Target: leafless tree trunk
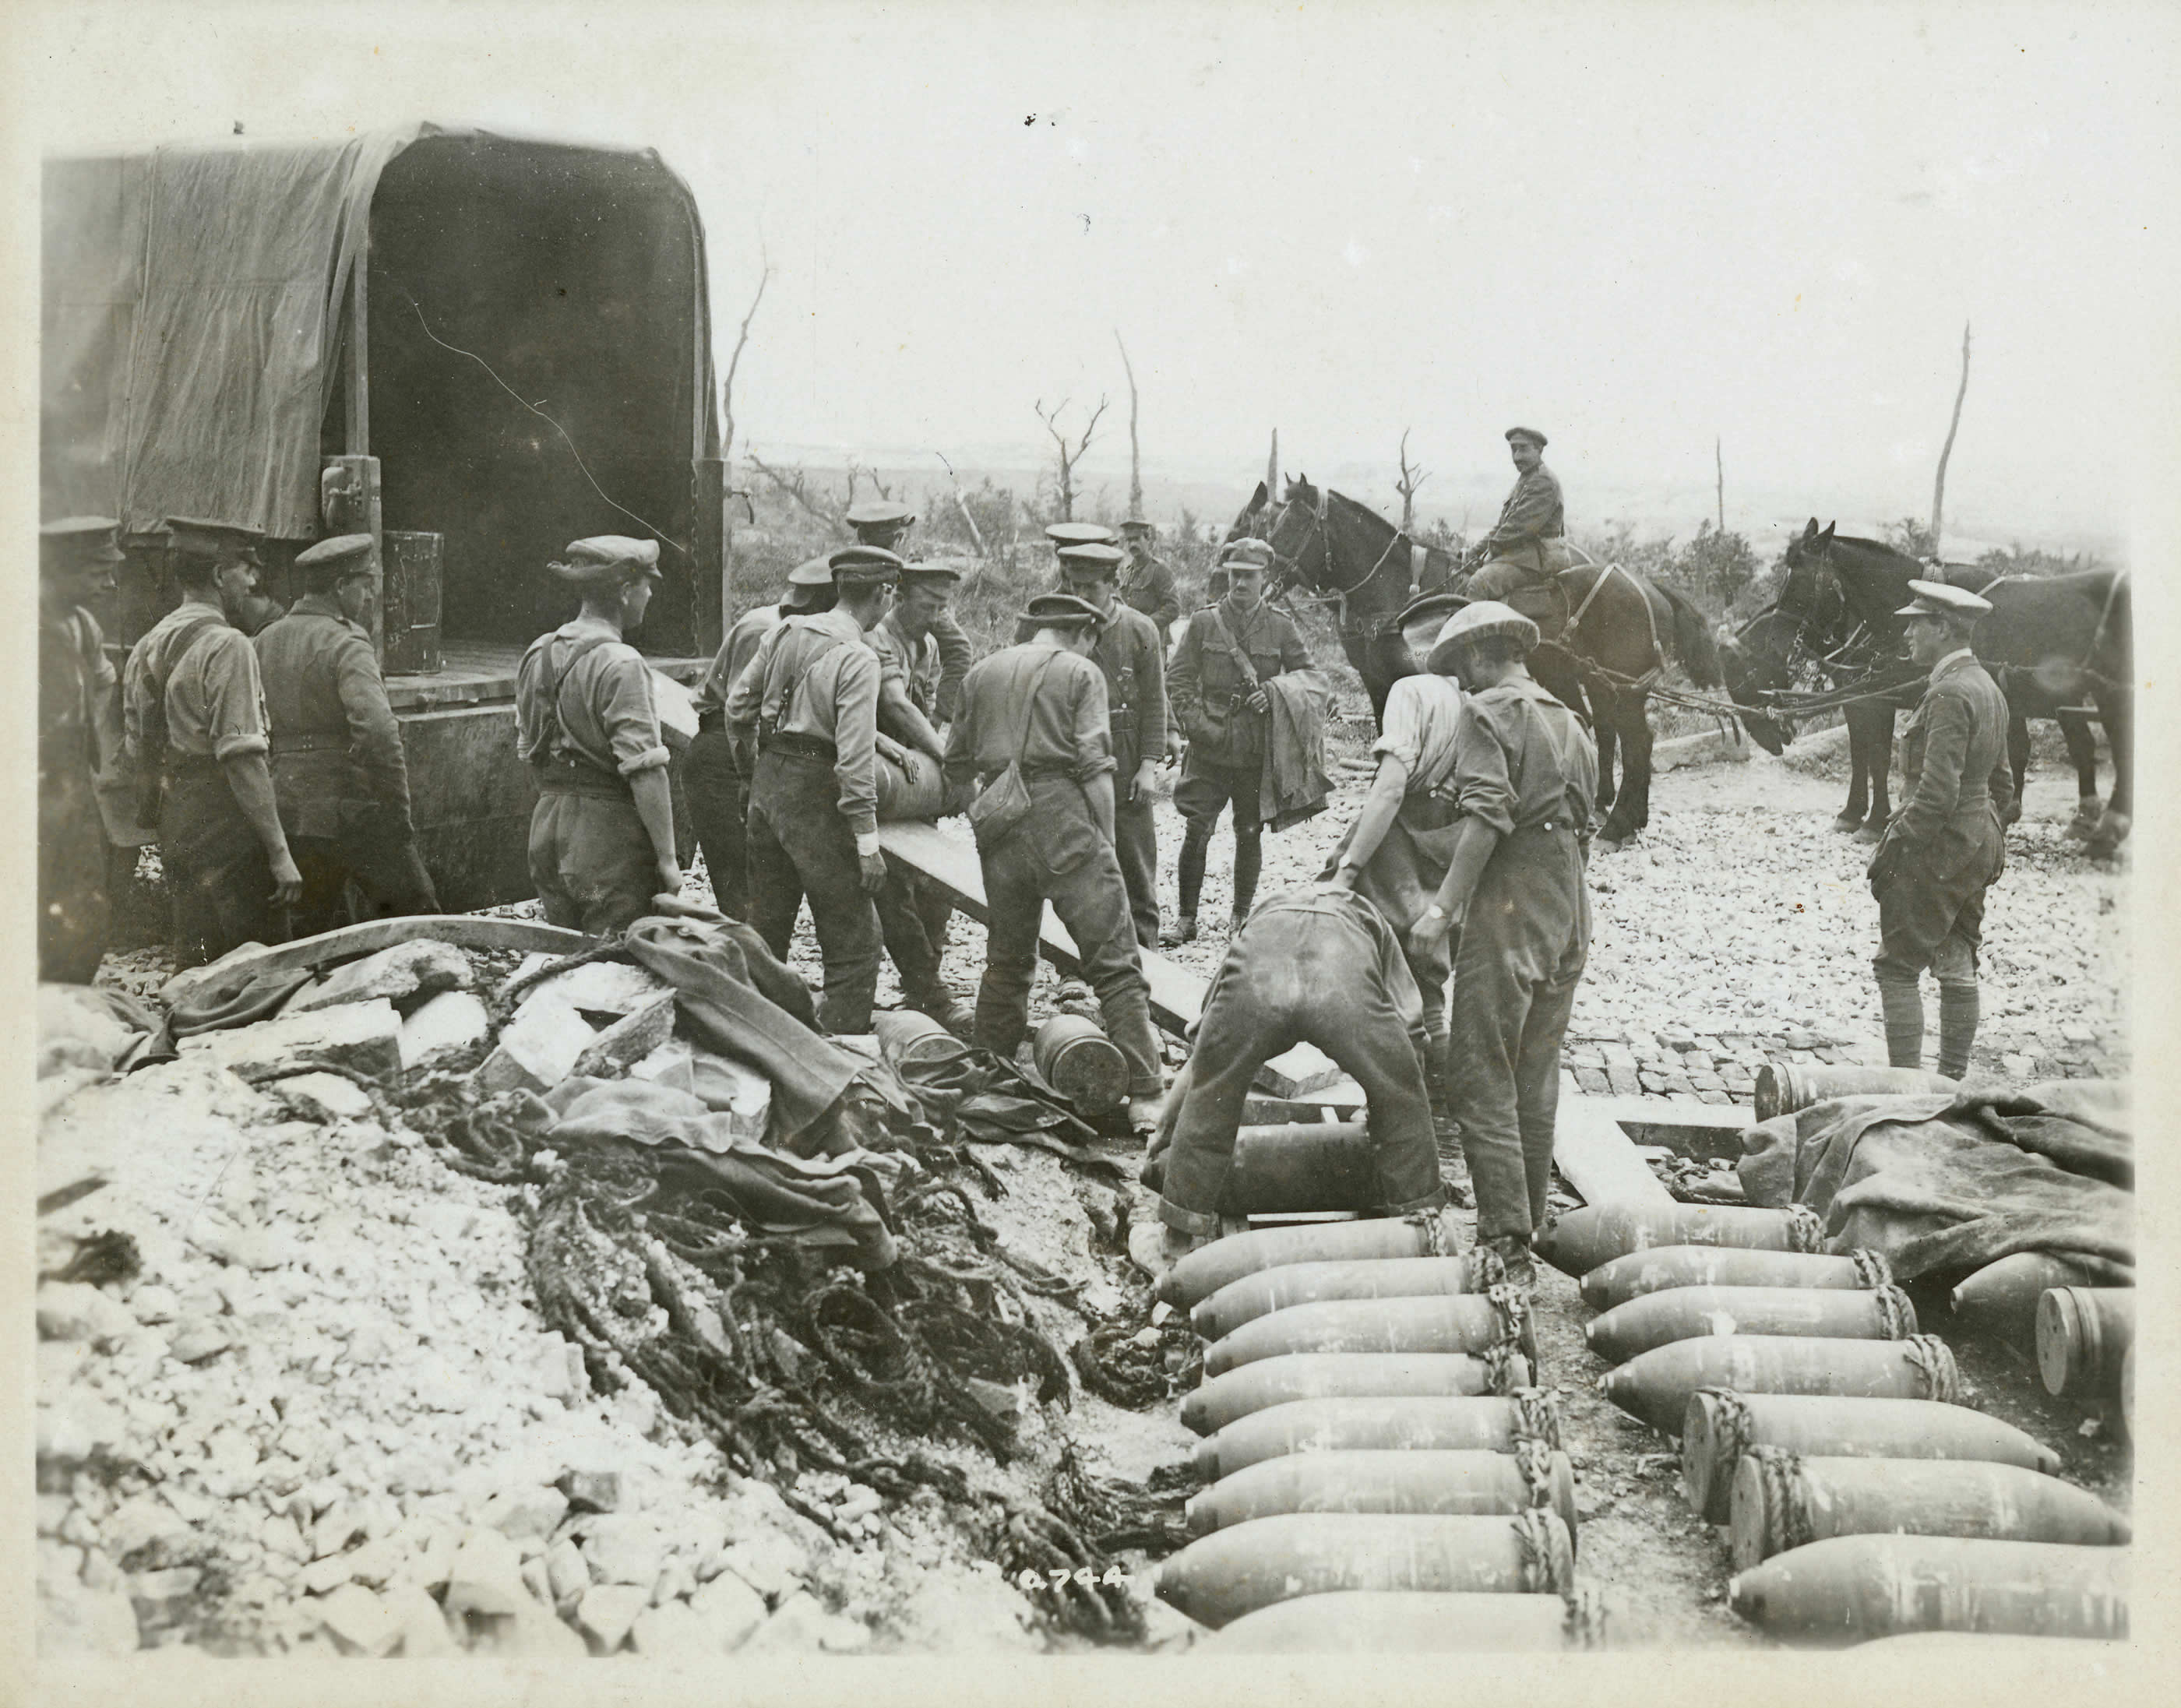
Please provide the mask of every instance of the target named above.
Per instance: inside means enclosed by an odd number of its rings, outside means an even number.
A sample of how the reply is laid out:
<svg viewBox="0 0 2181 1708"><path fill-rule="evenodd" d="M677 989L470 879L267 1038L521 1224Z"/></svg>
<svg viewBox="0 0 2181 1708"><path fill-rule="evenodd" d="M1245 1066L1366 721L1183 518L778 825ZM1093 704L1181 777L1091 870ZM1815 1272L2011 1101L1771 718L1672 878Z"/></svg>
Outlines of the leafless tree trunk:
<svg viewBox="0 0 2181 1708"><path fill-rule="evenodd" d="M1720 439L1715 435L1714 445L1717 515L1718 530L1723 536L1725 532L1723 487L1723 460Z"/></svg>
<svg viewBox="0 0 2181 1708"><path fill-rule="evenodd" d="M1277 504L1279 500L1278 474L1278 433L1276 427L1272 431L1266 481L1267 495L1269 503Z"/></svg>
<svg viewBox="0 0 2181 1708"><path fill-rule="evenodd" d="M947 471L958 509L968 527L980 558L989 556L989 550L951 464L942 453L934 452Z"/></svg>
<svg viewBox="0 0 2181 1708"><path fill-rule="evenodd" d="M723 486L723 545L721 573L721 609L723 622L734 609L732 595L734 532L731 505L737 497L748 504L748 493L736 487L732 459L736 425L733 400L734 386L740 360L748 340L749 330L771 274L768 256L761 248L761 277L749 307L743 318L722 383L722 430L721 449Z"/></svg>
<svg viewBox="0 0 2181 1708"><path fill-rule="evenodd" d="M1034 403L1035 410L1054 440L1057 446L1058 521L1072 521L1074 496L1074 469L1091 444L1099 421L1108 405L1108 399L1102 395L1096 409L1092 410L1084 428L1071 447L1069 438L1057 421L1070 401L1065 398L1050 413L1044 409L1041 399Z"/></svg>
<svg viewBox="0 0 2181 1708"><path fill-rule="evenodd" d="M775 470L752 453L747 458L754 469L808 514L832 531L845 529L842 509L828 499L809 490L807 471L800 469L790 471Z"/></svg>
<svg viewBox="0 0 2181 1708"><path fill-rule="evenodd" d="M1412 536L1413 532L1415 493L1429 477L1428 471L1419 466L1412 468L1406 457L1406 446L1411 429L1405 428L1400 447L1400 477L1395 486L1402 501L1401 533Z"/></svg>
<svg viewBox="0 0 2181 1708"><path fill-rule="evenodd" d="M1961 376L1948 433L1937 465L1930 526L1931 548L1934 557L1939 556L1943 520L1943 495L1947 466L1957 431L1968 383L1970 352L1970 327L1965 322L1963 344Z"/></svg>
<svg viewBox="0 0 2181 1708"><path fill-rule="evenodd" d="M1139 396L1131 364L1118 331L1116 328L1114 333L1129 385L1130 401L1129 424L1130 447L1130 474L1128 515L1140 517L1143 513L1143 496L1141 482L1139 433Z"/></svg>

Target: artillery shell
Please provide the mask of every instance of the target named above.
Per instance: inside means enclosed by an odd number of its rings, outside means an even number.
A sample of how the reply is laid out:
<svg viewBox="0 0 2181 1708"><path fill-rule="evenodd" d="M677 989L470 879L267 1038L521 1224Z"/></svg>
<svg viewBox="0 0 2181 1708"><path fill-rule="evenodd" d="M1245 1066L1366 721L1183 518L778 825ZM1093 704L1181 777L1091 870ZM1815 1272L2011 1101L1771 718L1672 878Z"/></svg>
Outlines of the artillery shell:
<svg viewBox="0 0 2181 1708"><path fill-rule="evenodd" d="M1743 1393L1703 1388L1689 1398L1681 1440L1683 1491L1692 1507L1714 1524L1729 1522L1732 1480L1741 1457L1751 1449L1766 1446L1825 1457L1867 1457L1881 1459L1990 1462L2051 1474L2060 1468L2059 1455L2017 1428L1965 1407L1920 1399L1837 1397L1825 1395Z"/></svg>
<svg viewBox="0 0 2181 1708"><path fill-rule="evenodd" d="M1914 1309L1905 1294L1891 1286L1872 1291L1808 1290L1775 1287L1691 1287L1653 1292L1613 1309L1587 1325L1586 1336L1593 1352L1615 1364L1665 1344L1709 1336L1733 1335L1871 1340L1898 1340L1916 1331Z"/></svg>
<svg viewBox="0 0 2181 1708"><path fill-rule="evenodd" d="M2066 1287L2048 1288L2040 1298L2035 1325L2038 1363L2045 1386L2053 1396L2101 1396L2118 1390L2123 1363L2132 1344L2134 1323L2134 1291L2130 1288Z"/></svg>
<svg viewBox="0 0 2181 1708"><path fill-rule="evenodd" d="M1962 1327L2029 1350L2034 1347L2036 1308L2042 1293L2051 1287L2096 1285L2096 1277L2077 1264L2040 1252L2021 1252L1974 1271L1949 1296L1955 1319Z"/></svg>
<svg viewBox="0 0 2181 1708"><path fill-rule="evenodd" d="M1607 1261L1582 1277L1580 1289L1586 1304L1604 1312L1643 1295L1672 1288L1698 1286L1865 1290L1891 1282L1891 1271L1881 1254L1869 1250L1834 1255L1698 1246L1665 1246L1635 1252Z"/></svg>
<svg viewBox="0 0 2181 1708"><path fill-rule="evenodd" d="M1242 1617L1196 1645L1201 1651L1240 1654L1357 1653L1369 1655L1554 1650L1606 1647L1604 1621L1590 1598L1526 1594L1336 1591L1278 1602Z"/></svg>
<svg viewBox="0 0 2181 1708"><path fill-rule="evenodd" d="M1730 1579L1729 1602L1735 1613L1775 1635L1814 1641L1848 1642L1913 1632L1970 1631L2001 1635L2124 1638L2128 1633L2130 1549L1927 1536L1863 1534L1831 1538L1782 1553Z"/></svg>
<svg viewBox="0 0 2181 1708"><path fill-rule="evenodd" d="M1808 1253L1817 1251L1822 1227L1814 1214L1800 1205L1781 1209L1646 1202L1611 1203L1584 1207L1562 1216L1533 1243L1538 1255L1563 1272L1578 1277L1627 1253L1654 1247L1690 1245Z"/></svg>
<svg viewBox="0 0 2181 1708"><path fill-rule="evenodd" d="M1572 1587L1573 1549L1564 1523L1552 1512L1533 1510L1511 1518L1326 1513L1272 1516L1235 1525L1196 1540L1163 1562L1156 1582L1157 1596L1201 1623L1219 1628L1262 1607L1297 1597L1342 1590L1418 1590L1496 1593L1564 1593Z"/></svg>
<svg viewBox="0 0 2181 1708"><path fill-rule="evenodd" d="M1674 1342L1643 1353L1606 1375L1601 1386L1609 1400L1663 1432L1676 1435L1684 1423L1690 1396L1700 1388L1725 1387L1742 1392L1805 1394L1952 1400L1959 1381L1951 1351L1935 1337L1919 1335L1901 1342L1737 1335Z"/></svg>
<svg viewBox="0 0 2181 1708"><path fill-rule="evenodd" d="M1957 1081L1917 1069L1769 1063L1759 1069L1754 1083L1753 1114L1759 1124L1821 1102L1847 1096L1951 1094L1959 1088Z"/></svg>
<svg viewBox="0 0 2181 1708"><path fill-rule="evenodd" d="M1731 1505L1731 1540L1737 1568L1748 1569L1775 1554L1827 1538L1862 1534L1907 1534L2014 1541L2115 1546L2131 1540L2129 1521L2089 1492L2036 1471L1991 1463L1893 1460L1866 1457L1804 1457L1774 1447L1745 1454L1734 1474Z"/></svg>
<svg viewBox="0 0 2181 1708"><path fill-rule="evenodd" d="M1530 1386L1530 1368L1521 1354L1510 1353L1497 1361L1458 1353L1299 1353L1264 1359L1210 1379L1183 1398L1181 1418L1184 1425L1200 1435L1208 1435L1246 1415L1288 1401L1329 1397L1375 1397L1404 1396L1474 1396L1512 1391Z"/></svg>
<svg viewBox="0 0 2181 1708"><path fill-rule="evenodd" d="M1536 1340L1525 1295L1507 1287L1492 1294L1323 1301L1278 1310L1245 1324L1210 1347L1205 1355L1204 1369L1209 1377L1268 1358L1304 1353L1483 1353L1499 1342L1512 1338L1534 1364Z"/></svg>
<svg viewBox="0 0 2181 1708"><path fill-rule="evenodd" d="M1539 1507L1556 1512L1574 1538L1576 1530L1572 1470L1566 1455L1538 1446L1523 1455L1482 1451L1366 1450L1287 1456L1266 1461L1223 1479L1188 1501L1187 1516L1192 1535L1276 1514L1328 1512L1507 1516Z"/></svg>
<svg viewBox="0 0 2181 1708"><path fill-rule="evenodd" d="M1466 1294L1483 1291L1471 1256L1401 1258L1295 1264L1261 1271L1229 1283L1196 1305L1191 1314L1192 1327L1206 1340L1217 1340L1267 1313L1303 1304L1341 1299L1365 1299Z"/></svg>
<svg viewBox="0 0 2181 1708"><path fill-rule="evenodd" d="M1321 1261L1454 1255L1458 1250L1455 1224L1444 1212L1435 1215L1254 1230L1219 1239L1179 1259L1157 1283L1159 1299L1187 1309L1240 1276L1281 1265Z"/></svg>
<svg viewBox="0 0 2181 1708"><path fill-rule="evenodd" d="M1353 1397L1307 1399L1273 1405L1232 1422L1197 1444L1194 1468L1207 1485L1257 1464L1287 1456L1371 1450L1483 1451L1510 1454L1523 1439L1536 1438L1550 1447L1559 1445L1559 1419L1554 1398L1540 1389L1528 1389L1513 1396Z"/></svg>

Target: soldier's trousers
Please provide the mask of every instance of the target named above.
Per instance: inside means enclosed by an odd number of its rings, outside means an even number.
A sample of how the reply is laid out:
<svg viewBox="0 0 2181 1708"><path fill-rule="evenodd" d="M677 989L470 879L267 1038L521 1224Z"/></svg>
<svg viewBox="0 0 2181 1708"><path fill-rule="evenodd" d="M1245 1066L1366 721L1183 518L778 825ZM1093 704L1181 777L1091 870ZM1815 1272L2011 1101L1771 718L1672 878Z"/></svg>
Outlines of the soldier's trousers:
<svg viewBox="0 0 2181 1708"><path fill-rule="evenodd" d="M290 848L302 879L302 892L290 917L290 935L301 938L361 922L439 911L436 895L412 836L390 831L363 833L354 838L288 836ZM351 884L354 885L354 909L351 904Z"/></svg>
<svg viewBox="0 0 2181 1708"><path fill-rule="evenodd" d="M648 831L627 793L545 785L532 814L528 868L549 923L598 935L620 930L654 911L650 901L659 886L656 855Z"/></svg>
<svg viewBox="0 0 2181 1708"><path fill-rule="evenodd" d="M730 739L722 730L705 730L694 737L683 763L682 784L695 835L703 851L716 905L732 917L748 919L749 907L746 851L748 785L735 764Z"/></svg>
<svg viewBox="0 0 2181 1708"><path fill-rule="evenodd" d="M775 747L759 755L751 782L746 842L750 920L776 957L786 960L798 909L807 895L823 962L824 984L817 1013L822 1029L835 1034L854 1035L870 1033L881 941L879 917L871 898L863 889L853 832L838 808L838 790L831 758Z"/></svg>
<svg viewBox="0 0 2181 1708"><path fill-rule="evenodd" d="M38 976L41 981L89 984L97 972L108 944L110 912L108 889L108 861L103 824L88 776L41 779L38 817Z"/></svg>
<svg viewBox="0 0 2181 1708"><path fill-rule="evenodd" d="M914 1005L944 994L940 967L953 905L947 893L894 865L875 901L885 947L899 975L905 997Z"/></svg>
<svg viewBox="0 0 2181 1708"><path fill-rule="evenodd" d="M1262 822L1260 818L1262 760L1237 767L1198 760L1193 753L1187 758L1173 798L1184 823L1184 841L1178 863L1179 912L1192 919L1198 909L1209 846L1221 812L1231 805L1235 849L1231 911L1237 918L1245 917L1252 902L1262 862Z"/></svg>
<svg viewBox="0 0 2181 1708"><path fill-rule="evenodd" d="M1249 1088L1264 1062L1300 1041L1312 1043L1358 1082L1367 1097L1369 1130L1386 1209L1400 1214L1437 1207L1444 1198L1422 1061L1410 1030L1375 969L1358 962L1356 935L1333 921L1306 912L1274 910L1256 915L1232 943L1212 1004L1201 1016L1165 1166L1159 1216L1167 1225L1193 1233L1217 1233L1221 1213L1237 1213L1227 1201L1237 1132Z"/></svg>
<svg viewBox="0 0 2181 1708"><path fill-rule="evenodd" d="M246 943L272 941L271 868L262 843L240 807L220 764L207 758L178 762L167 789L159 824L160 843L179 954L185 966L218 958Z"/></svg>
<svg viewBox="0 0 2181 1708"><path fill-rule="evenodd" d="M1448 1083L1476 1198L1479 1239L1510 1235L1527 1240L1547 1219L1561 1043L1587 956L1589 922L1581 851L1573 829L1516 829L1497 846L1470 902L1453 969Z"/></svg>
<svg viewBox="0 0 2181 1708"><path fill-rule="evenodd" d="M1163 1089L1157 1046L1151 1027L1147 990L1121 873L1113 846L1100 832L1078 783L1062 776L1030 780L1031 811L1023 824L994 850L980 850L988 910L987 962L975 1009L975 1042L1010 1058L1027 1033L1029 1000L1044 904L1049 900L1078 946L1083 977L1098 998L1105 1031L1128 1061L1130 1097L1155 1097Z"/></svg>
<svg viewBox="0 0 2181 1708"><path fill-rule="evenodd" d="M1122 873L1137 942L1144 948L1156 947L1158 937L1157 853L1153 804L1149 799L1124 802L1116 800L1114 851ZM1126 786L1132 774L1116 774L1116 793Z"/></svg>

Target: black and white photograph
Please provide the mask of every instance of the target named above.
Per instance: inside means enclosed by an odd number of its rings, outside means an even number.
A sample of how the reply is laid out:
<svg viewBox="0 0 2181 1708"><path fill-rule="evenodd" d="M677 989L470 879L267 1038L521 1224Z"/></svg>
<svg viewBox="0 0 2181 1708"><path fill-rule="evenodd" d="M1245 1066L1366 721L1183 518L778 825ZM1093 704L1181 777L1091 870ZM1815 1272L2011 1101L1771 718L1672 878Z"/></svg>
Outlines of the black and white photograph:
<svg viewBox="0 0 2181 1708"><path fill-rule="evenodd" d="M2181 446L2181 14L2162 4L554 4L49 3L8 14L14 182L7 525L37 539L36 656L21 639L14 919L25 1492L15 1512L23 1689L52 1702L556 1700L1019 1700L1030 1691L1318 1701L1712 1694L1839 1703L1912 1689L2108 1705L2149 1679L2173 1566L2150 1496L2136 1570L2139 1350L2147 1471L2171 1437L2170 1207L2137 1216L2134 1138L2170 1134L2173 587Z"/></svg>

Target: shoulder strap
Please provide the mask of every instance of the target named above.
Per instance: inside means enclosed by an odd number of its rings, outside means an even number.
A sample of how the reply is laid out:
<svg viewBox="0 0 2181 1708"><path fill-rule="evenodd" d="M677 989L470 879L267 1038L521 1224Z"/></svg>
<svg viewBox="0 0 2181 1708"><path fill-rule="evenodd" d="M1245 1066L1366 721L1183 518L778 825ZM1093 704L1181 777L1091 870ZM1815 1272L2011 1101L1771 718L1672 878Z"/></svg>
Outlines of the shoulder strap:
<svg viewBox="0 0 2181 1708"><path fill-rule="evenodd" d="M168 649L163 669L147 660L145 675L152 690L145 714L146 747L163 751L168 741L163 697L173 676L205 636L214 628L228 626L223 615L213 613L196 620L180 631L180 640Z"/></svg>
<svg viewBox="0 0 2181 1708"><path fill-rule="evenodd" d="M1216 603L1210 608L1216 627L1225 647L1234 658L1252 691L1262 685L1253 664L1234 636L1225 619L1223 609Z"/></svg>
<svg viewBox="0 0 2181 1708"><path fill-rule="evenodd" d="M577 746L560 713L560 696L570 672L581 659L616 638L610 636L593 635L585 636L574 646L555 670L553 662L553 647L557 636L547 638L544 652L546 690L544 700L553 727L544 747L548 752Z"/></svg>
<svg viewBox="0 0 2181 1708"><path fill-rule="evenodd" d="M850 642L844 637L821 631L815 631L829 643L805 659L787 676L771 723L775 726L784 721L792 710L803 676L811 666ZM764 696L761 691L759 710L760 724L765 724ZM792 628L792 632L803 633L814 632L809 624ZM783 631L781 639L775 643L776 648L786 644L787 635ZM789 631L793 620L790 619L781 625L783 631Z"/></svg>

